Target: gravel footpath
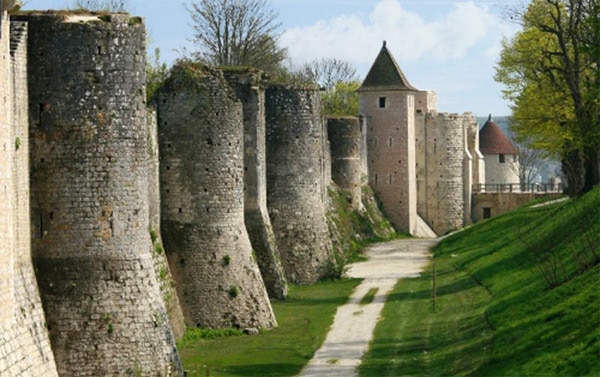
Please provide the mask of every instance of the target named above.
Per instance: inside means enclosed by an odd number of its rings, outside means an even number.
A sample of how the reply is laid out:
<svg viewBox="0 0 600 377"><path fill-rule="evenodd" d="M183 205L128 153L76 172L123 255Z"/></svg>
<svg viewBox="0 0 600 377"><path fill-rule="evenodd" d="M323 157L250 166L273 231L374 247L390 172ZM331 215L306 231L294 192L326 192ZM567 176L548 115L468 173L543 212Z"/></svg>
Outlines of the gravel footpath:
<svg viewBox="0 0 600 377"><path fill-rule="evenodd" d="M348 377L357 376L356 369L367 349L387 296L401 278L417 277L430 259L429 250L440 240L436 239L405 239L376 244L369 247L366 252L369 259L365 262L361 262L351 265L346 276L364 279L362 283L357 287L347 303L338 308L331 328L324 343L301 373L299 377L316 377L331 376ZM377 293L372 303L361 306L359 302L371 288L378 288Z"/></svg>

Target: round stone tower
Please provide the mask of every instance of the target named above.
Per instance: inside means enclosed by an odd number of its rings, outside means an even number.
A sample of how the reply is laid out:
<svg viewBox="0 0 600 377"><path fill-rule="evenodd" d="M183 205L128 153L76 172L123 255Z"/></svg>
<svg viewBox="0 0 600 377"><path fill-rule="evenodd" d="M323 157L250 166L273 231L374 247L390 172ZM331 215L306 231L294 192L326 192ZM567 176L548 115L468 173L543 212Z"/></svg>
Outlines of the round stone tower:
<svg viewBox="0 0 600 377"><path fill-rule="evenodd" d="M173 67L170 77L158 93L157 104L161 162L162 234L170 266L178 283L177 288L187 326L212 327L267 328L277 325L244 224L244 134L241 103L237 101L222 73L191 63Z"/></svg>
<svg viewBox="0 0 600 377"><path fill-rule="evenodd" d="M485 159L485 183L489 188L494 189L494 185L514 184L518 189L520 180L518 173L518 153L514 146L498 125L492 118L491 113L488 119L479 132L480 150Z"/></svg>
<svg viewBox="0 0 600 377"><path fill-rule="evenodd" d="M357 209L361 208L361 152L360 143L362 139L361 129L358 118L354 117L340 117L338 118L328 118L327 123L328 136L331 153L332 175L333 181L343 190L350 194L351 203L353 208Z"/></svg>
<svg viewBox="0 0 600 377"><path fill-rule="evenodd" d="M145 31L142 19L125 15L97 14L29 13L21 17L29 24L28 54L29 88L29 117L31 141L32 227L32 251L58 371L66 376L135 375L155 376L182 373L150 251L148 187L148 152L145 95Z"/></svg>
<svg viewBox="0 0 600 377"><path fill-rule="evenodd" d="M332 246L325 217L325 206L323 202L325 158L323 153L326 136L321 118L319 94L316 90L284 87L280 86L271 86L266 90L267 152L267 201L270 215L287 279L292 282L302 284L314 283L327 273L327 269L332 257Z"/></svg>

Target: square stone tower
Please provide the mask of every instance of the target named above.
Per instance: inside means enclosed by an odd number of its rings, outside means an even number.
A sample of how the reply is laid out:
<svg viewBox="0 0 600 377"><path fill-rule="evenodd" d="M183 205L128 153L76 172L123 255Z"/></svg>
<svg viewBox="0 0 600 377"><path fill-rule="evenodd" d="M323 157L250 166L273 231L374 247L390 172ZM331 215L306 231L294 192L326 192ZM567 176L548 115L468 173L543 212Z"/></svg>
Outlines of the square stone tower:
<svg viewBox="0 0 600 377"><path fill-rule="evenodd" d="M359 111L366 121L367 149L369 182L383 203L385 212L397 231L414 234L417 220L417 209L415 167L415 93L419 91L411 85L388 50L385 42L359 90Z"/></svg>

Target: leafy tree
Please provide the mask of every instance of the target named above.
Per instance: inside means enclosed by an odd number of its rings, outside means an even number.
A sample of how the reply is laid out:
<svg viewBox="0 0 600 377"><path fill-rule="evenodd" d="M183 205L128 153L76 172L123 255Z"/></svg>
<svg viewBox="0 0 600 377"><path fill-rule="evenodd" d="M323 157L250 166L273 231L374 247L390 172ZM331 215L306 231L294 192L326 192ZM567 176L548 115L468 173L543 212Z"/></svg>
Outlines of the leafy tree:
<svg viewBox="0 0 600 377"><path fill-rule="evenodd" d="M514 10L513 18L519 20L523 29L511 41L504 41L501 58L496 68L496 80L506 85L505 96L513 102L513 130L524 138L530 138L533 145L561 158L571 195L580 195L600 183L600 170L598 163L600 144L600 125L598 121L598 58L597 54L598 0L534 0L525 11Z"/></svg>
<svg viewBox="0 0 600 377"><path fill-rule="evenodd" d="M86 9L94 11L102 11L113 12L117 13L126 12L129 5L128 0L74 0L72 7L78 9Z"/></svg>
<svg viewBox="0 0 600 377"><path fill-rule="evenodd" d="M156 48L154 51L154 56L148 58L146 66L146 88L147 102L149 103L152 99L156 91L168 77L169 71L167 64L161 61L160 56L160 49Z"/></svg>
<svg viewBox="0 0 600 377"><path fill-rule="evenodd" d="M321 97L322 99L322 107L324 115L329 116L356 116L359 114L358 103L358 95L356 91L360 86L360 82L354 81L345 82L339 81L332 88L324 92Z"/></svg>
<svg viewBox="0 0 600 377"><path fill-rule="evenodd" d="M268 0L199 0L191 3L188 9L191 16L194 33L192 40L198 48L195 58L210 65L221 66L252 66L268 72L275 72L286 56L286 50L277 46L278 37L277 30L281 25L277 20L278 14L272 10Z"/></svg>
<svg viewBox="0 0 600 377"><path fill-rule="evenodd" d="M350 82L358 80L356 69L352 64L346 61L334 58L314 60L306 64L300 68L300 74L304 76L308 80L316 83L327 90L333 89L335 85L341 82Z"/></svg>
<svg viewBox="0 0 600 377"><path fill-rule="evenodd" d="M511 140L518 153L518 163L511 165L515 172L519 177L521 184L529 185L533 183L534 179L544 171L545 171L549 164L548 154L543 150L532 147L531 138L525 138L517 136L511 130Z"/></svg>

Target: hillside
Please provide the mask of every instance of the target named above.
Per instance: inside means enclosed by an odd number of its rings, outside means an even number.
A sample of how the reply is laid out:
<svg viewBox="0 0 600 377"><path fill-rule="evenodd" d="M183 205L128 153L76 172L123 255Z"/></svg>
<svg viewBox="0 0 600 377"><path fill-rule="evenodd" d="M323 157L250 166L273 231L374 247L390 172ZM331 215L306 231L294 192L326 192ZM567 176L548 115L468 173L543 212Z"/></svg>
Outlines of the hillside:
<svg viewBox="0 0 600 377"><path fill-rule="evenodd" d="M377 327L374 340L360 370L360 376L435 375L476 376L594 376L600 375L600 188L582 198L540 207L529 206L483 222L443 240L434 250L434 262L420 278L401 282L390 296L383 313L384 320ZM436 292L435 309L432 292L434 265Z"/></svg>

